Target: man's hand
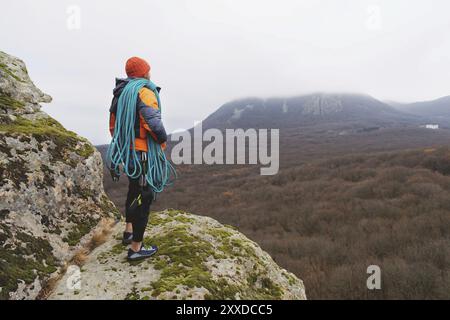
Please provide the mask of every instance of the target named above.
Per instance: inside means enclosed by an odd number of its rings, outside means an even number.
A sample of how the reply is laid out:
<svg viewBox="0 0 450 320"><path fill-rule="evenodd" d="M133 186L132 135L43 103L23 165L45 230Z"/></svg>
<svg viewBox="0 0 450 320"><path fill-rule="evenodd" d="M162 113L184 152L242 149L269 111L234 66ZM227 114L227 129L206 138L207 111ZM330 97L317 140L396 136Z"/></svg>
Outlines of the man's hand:
<svg viewBox="0 0 450 320"><path fill-rule="evenodd" d="M118 174L117 173L114 169L110 169L110 174L112 178L113 182L118 182L120 178L120 175Z"/></svg>

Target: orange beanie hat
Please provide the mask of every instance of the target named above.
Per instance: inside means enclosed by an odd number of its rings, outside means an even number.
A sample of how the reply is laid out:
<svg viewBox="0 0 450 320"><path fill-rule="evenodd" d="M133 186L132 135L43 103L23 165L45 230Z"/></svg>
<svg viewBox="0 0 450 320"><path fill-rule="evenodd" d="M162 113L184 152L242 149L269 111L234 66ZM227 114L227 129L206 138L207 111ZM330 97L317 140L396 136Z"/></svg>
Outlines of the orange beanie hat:
<svg viewBox="0 0 450 320"><path fill-rule="evenodd" d="M133 57L127 60L125 69L128 77L132 77L141 78L145 76L150 70L150 66L145 60L138 57Z"/></svg>

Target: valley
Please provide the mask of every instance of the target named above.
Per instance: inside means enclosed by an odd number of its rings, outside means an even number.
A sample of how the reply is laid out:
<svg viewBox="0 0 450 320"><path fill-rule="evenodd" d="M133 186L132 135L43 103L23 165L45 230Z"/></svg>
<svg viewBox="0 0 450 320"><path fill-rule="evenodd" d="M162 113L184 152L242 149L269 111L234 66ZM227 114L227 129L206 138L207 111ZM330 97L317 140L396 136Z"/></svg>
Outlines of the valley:
<svg viewBox="0 0 450 320"><path fill-rule="evenodd" d="M177 208L211 216L223 223L233 225L260 244L280 265L304 280L309 299L426 299L449 298L450 278L447 266L450 262L450 160L450 131L445 126L437 131L419 127L429 119L423 116L406 114L374 99L348 96L342 102L333 96L332 103L326 99L296 98L296 102L312 99L314 107L303 108L304 104L283 106L281 102L274 106L262 105L249 107L249 100L227 104L203 121L203 128L280 128L280 172L273 176L260 176L258 165L178 165L179 179L159 196L151 209ZM123 176L118 184L113 184L106 170L104 181L106 192L122 211L128 181ZM383 273L383 291L369 291L366 287L366 268L370 265L379 265ZM371 106L379 111L366 111ZM105 146L99 148L104 154ZM167 154L172 150L169 144Z"/></svg>

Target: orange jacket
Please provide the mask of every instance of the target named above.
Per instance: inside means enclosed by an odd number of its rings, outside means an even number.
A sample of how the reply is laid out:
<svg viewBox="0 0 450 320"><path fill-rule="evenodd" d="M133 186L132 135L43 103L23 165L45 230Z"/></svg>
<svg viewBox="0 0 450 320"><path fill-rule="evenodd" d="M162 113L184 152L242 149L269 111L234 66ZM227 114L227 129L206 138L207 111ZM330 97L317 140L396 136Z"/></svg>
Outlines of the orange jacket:
<svg viewBox="0 0 450 320"><path fill-rule="evenodd" d="M164 127L161 121L157 99L155 93L147 87L140 88L138 95L138 100L136 104L137 111L136 114L137 117L135 127L135 149L138 151L142 151L147 152L148 150L147 140L149 135L156 141L162 145L163 149L165 148L167 137ZM127 83L127 79L119 79L115 81L117 85L114 91L114 96L110 111L109 129L112 136L114 133L116 118L116 113L118 97Z"/></svg>

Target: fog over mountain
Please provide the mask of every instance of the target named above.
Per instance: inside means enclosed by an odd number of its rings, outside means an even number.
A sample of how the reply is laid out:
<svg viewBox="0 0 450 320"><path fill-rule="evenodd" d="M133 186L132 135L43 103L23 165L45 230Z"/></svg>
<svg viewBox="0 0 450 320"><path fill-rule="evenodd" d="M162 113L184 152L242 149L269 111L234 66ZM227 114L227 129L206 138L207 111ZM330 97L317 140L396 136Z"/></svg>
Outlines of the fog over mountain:
<svg viewBox="0 0 450 320"><path fill-rule="evenodd" d="M422 121L420 116L400 111L368 95L358 94L347 94L318 93L287 98L249 98L237 100L227 103L222 106L203 121L203 128L287 128L334 123L338 126L347 125L351 123L370 126L375 125L394 125L417 124Z"/></svg>
<svg viewBox="0 0 450 320"><path fill-rule="evenodd" d="M23 0L19 1L3 1L0 23L0 42L3 50L26 60L31 75L38 85L53 96L54 103L43 108L69 129L89 138L94 144L109 143L107 115L115 77L124 77L124 62L132 55L147 58L152 66L152 79L162 87L163 118L169 131L190 127L210 114L220 105L233 99L250 96L262 97L303 95L317 91L346 92L363 92L380 99L408 102L429 100L449 94L450 73L449 0L424 1L420 0L291 0L275 1L261 0L133 1L133 9L124 10L122 1ZM79 28L73 22L80 21ZM130 28L139 32L129 32Z"/></svg>
<svg viewBox="0 0 450 320"><path fill-rule="evenodd" d="M425 117L431 121L435 121L439 124L446 125L450 125L450 96L446 96L435 100L429 101L419 102L408 104L394 104L393 106L399 110L412 114L421 116Z"/></svg>

